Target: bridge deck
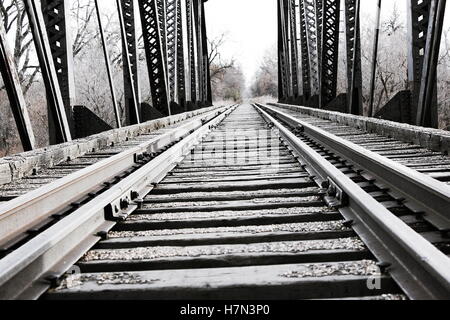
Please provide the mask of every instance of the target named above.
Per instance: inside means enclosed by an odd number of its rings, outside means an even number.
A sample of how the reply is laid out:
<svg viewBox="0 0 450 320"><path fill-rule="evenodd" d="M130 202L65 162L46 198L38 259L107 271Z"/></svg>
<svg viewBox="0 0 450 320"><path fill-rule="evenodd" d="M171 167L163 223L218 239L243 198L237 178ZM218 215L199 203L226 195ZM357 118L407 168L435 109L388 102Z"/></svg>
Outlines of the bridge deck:
<svg viewBox="0 0 450 320"><path fill-rule="evenodd" d="M240 107L215 130L146 197L144 207L133 214L129 220L116 226L109 239L99 243L96 248L85 255L78 265L83 273L67 280L62 287L51 292L48 298L144 298L174 299L188 296L192 298L268 298L273 297L296 298L325 298L374 295L365 286L375 264L364 245L351 230L343 225L343 219L338 212L328 209L320 195L320 191L284 144L278 139L252 106L245 105ZM383 294L400 292L392 280L386 279ZM334 271L330 272L329 265L320 263L330 263Z"/></svg>
<svg viewBox="0 0 450 320"><path fill-rule="evenodd" d="M293 107L284 109L281 105L275 108L294 117L356 144L385 157L393 160L401 164L425 174L439 181L450 184L450 156L445 153L431 150L421 146L415 141L401 141L392 137L390 134L383 135L375 133L370 133L357 127L338 123L334 121L315 117L307 114L300 108ZM439 132L444 136L444 132ZM450 139L450 135L445 138ZM415 130L421 130L416 127Z"/></svg>
<svg viewBox="0 0 450 320"><path fill-rule="evenodd" d="M74 262L75 275L63 276L63 284L43 285L18 290L11 279L12 292L22 297L41 296L50 299L158 298L223 299L273 298L298 299L400 299L428 296L421 289L436 286L436 296L446 296L449 282L440 278L442 271L437 270L434 278L412 283L409 279L425 273L423 261L448 265L449 244L448 237L448 187L448 159L445 155L390 138L364 132L359 129L310 116L282 107L242 105L236 108L213 109L162 129L145 133L104 149L83 155L1 187L5 203L1 223L8 227L3 229L0 265L16 270L9 262L18 263L14 257L23 256L34 272L29 277L43 277L42 272L65 273ZM417 189L399 195L396 183L389 184L376 166L365 168L357 158L358 153L381 156L376 161L394 160L392 176L404 173L413 158L419 159L411 178L429 186L416 185ZM337 151L324 140L316 139L311 131L322 129L334 139L340 138L352 149L351 142L363 147L362 151L353 150L355 157ZM414 193L419 191L436 196L436 203L429 204ZM52 240L61 228L71 230L64 237ZM45 266L33 258L35 250L40 250ZM39 213L28 205L38 200ZM417 248L405 249L412 238ZM10 276L0 272L0 284ZM68 191L74 183L81 183L72 193ZM37 249L47 245L45 238L52 242L51 248ZM17 277L28 277L19 269ZM371 215L380 221L373 225ZM378 284L375 291L368 283ZM66 196L58 196L58 192L65 192ZM412 275L408 270L419 270Z"/></svg>

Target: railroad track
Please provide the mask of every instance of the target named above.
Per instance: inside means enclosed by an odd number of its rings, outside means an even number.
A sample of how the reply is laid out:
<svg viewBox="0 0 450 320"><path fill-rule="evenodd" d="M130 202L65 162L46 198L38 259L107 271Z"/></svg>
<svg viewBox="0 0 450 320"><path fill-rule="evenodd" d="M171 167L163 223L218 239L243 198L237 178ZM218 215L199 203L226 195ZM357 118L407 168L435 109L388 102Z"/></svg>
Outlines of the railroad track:
<svg viewBox="0 0 450 320"><path fill-rule="evenodd" d="M373 157L372 162L359 162L362 151L351 145L351 154L343 148L338 137L329 135L321 140L309 133L313 128L272 107L244 105L217 113L174 142L163 153L143 155L141 166L92 199L77 203L73 212L0 260L0 285L2 298L36 298L42 296L47 299L302 299L441 299L450 297L450 270L448 228L449 189L445 184L419 173L412 175L404 189L385 180L388 163L398 179L410 173L405 166L391 164L387 158Z"/></svg>
<svg viewBox="0 0 450 320"><path fill-rule="evenodd" d="M318 118L304 113L301 107L279 104L272 104L272 108L298 120L303 124L307 124L332 134L353 143L379 155L385 157L437 180L450 185L450 159L449 155L436 151L432 151L418 145L413 141L400 141L392 137L368 132L360 128L338 123L330 120Z"/></svg>

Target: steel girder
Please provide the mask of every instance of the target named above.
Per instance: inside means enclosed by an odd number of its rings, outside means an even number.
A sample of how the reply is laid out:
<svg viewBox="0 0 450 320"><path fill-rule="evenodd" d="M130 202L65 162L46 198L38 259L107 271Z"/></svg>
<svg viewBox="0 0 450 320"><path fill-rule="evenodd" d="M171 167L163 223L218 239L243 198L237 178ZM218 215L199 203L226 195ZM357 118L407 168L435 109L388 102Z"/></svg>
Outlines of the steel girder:
<svg viewBox="0 0 450 320"><path fill-rule="evenodd" d="M300 31L303 89L303 96L306 101L312 96L319 96L319 107L324 108L336 97L339 35L340 0L299 0ZM299 61L297 41L297 13L295 0L279 0L279 59L280 97L297 99L299 90L298 65Z"/></svg>
<svg viewBox="0 0 450 320"><path fill-rule="evenodd" d="M311 97L311 77L309 57L308 35L307 30L306 15L305 4L303 0L299 0L300 28L301 53L302 70L303 92L303 96L306 101Z"/></svg>
<svg viewBox="0 0 450 320"><path fill-rule="evenodd" d="M182 13L182 5L181 0L176 0L177 2L177 63L177 78L178 98L178 102L184 109L186 101L186 91L185 66L184 43L184 38Z"/></svg>
<svg viewBox="0 0 450 320"><path fill-rule="evenodd" d="M74 74L73 65L73 52L70 37L70 33L67 32L68 28L68 23L67 19L69 2L66 0L41 0L41 8L47 32L54 64L67 117L67 119L72 135L74 134L73 112L72 109L76 102L76 95ZM51 142L56 143L55 131L53 120L53 116L49 116L49 130Z"/></svg>
<svg viewBox="0 0 450 320"><path fill-rule="evenodd" d="M0 70L9 100L10 104L24 151L29 151L35 149L35 138L32 127L22 89L14 58L8 45L6 32L3 23L0 18Z"/></svg>
<svg viewBox="0 0 450 320"><path fill-rule="evenodd" d="M177 77L178 65L177 61L178 59L178 55L177 51L178 47L177 16L178 16L177 12L178 8L177 4L177 0L166 0L166 28L167 60L167 67L168 85L170 102L178 103L178 96Z"/></svg>
<svg viewBox="0 0 450 320"><path fill-rule="evenodd" d="M212 105L212 92L211 81L210 68L208 48L207 34L206 23L206 17L204 3L208 0L202 0L200 5L201 13L201 25L202 37L201 37L203 52L203 69L204 77L203 75L204 94L204 98L203 102L207 105Z"/></svg>
<svg viewBox="0 0 450 320"><path fill-rule="evenodd" d="M72 138L61 91L56 70L51 51L51 48L43 18L42 11L37 8L37 2L30 0L25 0L24 3L30 25L41 70L47 94L47 102L49 110L49 123L53 128L50 133L50 143L54 144L67 142L72 140Z"/></svg>
<svg viewBox="0 0 450 320"><path fill-rule="evenodd" d="M138 57L136 35L136 25L134 0L121 0L121 7L124 25L125 27L125 40L123 43L123 56L125 88L124 87L125 103L125 108L126 124L136 124L140 122L141 108L140 86L140 82L138 70ZM138 118L136 115L135 104L137 108ZM130 68L131 70L132 80L130 77ZM132 84L135 86L133 91Z"/></svg>
<svg viewBox="0 0 450 320"><path fill-rule="evenodd" d="M279 101L287 101L287 99L291 97L291 84L290 61L290 56L288 40L288 32L289 28L288 17L289 12L288 8L288 0L279 0L278 3L278 59L279 71L278 69L279 77Z"/></svg>
<svg viewBox="0 0 450 320"><path fill-rule="evenodd" d="M320 64L321 68L321 72L320 85L321 85L319 107L324 108L336 97L337 89L337 82L339 47L339 36L340 14L340 0L323 0L323 12L322 39L321 60Z"/></svg>
<svg viewBox="0 0 450 320"><path fill-rule="evenodd" d="M209 66L208 50L207 45L206 28L204 6L204 0L193 0L194 8L194 17L196 32L197 52L198 84L198 95L200 103L211 103L212 98L211 95L210 79Z"/></svg>
<svg viewBox="0 0 450 320"><path fill-rule="evenodd" d="M295 100L299 95L299 70L298 42L297 23L296 0L289 0L289 17L290 43L289 41L290 46L290 50L291 56L290 60L291 64L291 73L292 81L291 79L292 89L292 96Z"/></svg>
<svg viewBox="0 0 450 320"><path fill-rule="evenodd" d="M345 12L346 34L347 62L348 95L348 101L349 105L348 107L349 113L359 115L357 114L363 115L362 94L361 51L360 30L359 21L359 8L357 8L357 2L360 0L345 0Z"/></svg>
<svg viewBox="0 0 450 320"><path fill-rule="evenodd" d="M311 92L311 96L319 95L320 91L320 68L321 46L321 22L322 20L321 16L322 10L321 8L322 0L303 0L304 2L305 17L307 41L309 57L310 74Z"/></svg>
<svg viewBox="0 0 450 320"><path fill-rule="evenodd" d="M408 3L408 29L409 33L408 68L408 78L412 94L411 113L412 116L411 123L423 126L434 127L438 127L437 92L437 80L436 70L442 32L446 0L410 0Z"/></svg>
<svg viewBox="0 0 450 320"><path fill-rule="evenodd" d="M432 0L430 11L430 19L426 44L425 55L423 63L422 80L419 95L416 125L429 126L438 128L437 90L437 67L439 58L441 41L445 14L446 0Z"/></svg>
<svg viewBox="0 0 450 320"><path fill-rule="evenodd" d="M417 109L421 82L426 41L428 34L428 30L431 0L408 0L408 34L409 38L408 63L408 79L412 96L411 114L414 116L417 115Z"/></svg>
<svg viewBox="0 0 450 320"><path fill-rule="evenodd" d="M164 3L162 0L139 0L139 4L142 24L144 43L146 52L148 69L152 97L153 107L163 114L167 115L171 115L168 96L167 79L166 75L165 42Z"/></svg>
<svg viewBox="0 0 450 320"><path fill-rule="evenodd" d="M183 109L187 100L186 89L186 70L189 72L190 82L190 99L191 103L212 104L209 64L204 5L204 0L185 0L185 10L183 10L182 0L139 0L144 34L144 39L147 56L147 62L149 66L153 100L155 106L160 112L162 108L169 108L172 103L179 106ZM185 50L184 25L187 25L187 51L189 67L186 69L185 63ZM185 22L183 18L186 14Z"/></svg>
<svg viewBox="0 0 450 320"><path fill-rule="evenodd" d="M186 0L187 35L188 47L188 58L190 77L190 101L194 104L197 100L197 84L196 61L196 44L195 37L196 33L195 31L194 22L195 18L194 17L193 0Z"/></svg>

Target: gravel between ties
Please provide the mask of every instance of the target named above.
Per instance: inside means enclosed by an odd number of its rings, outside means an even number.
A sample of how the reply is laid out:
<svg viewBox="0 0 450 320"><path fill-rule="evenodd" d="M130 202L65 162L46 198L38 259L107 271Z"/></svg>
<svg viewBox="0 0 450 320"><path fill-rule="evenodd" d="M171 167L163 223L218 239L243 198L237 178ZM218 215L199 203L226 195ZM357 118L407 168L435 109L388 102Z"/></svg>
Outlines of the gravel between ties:
<svg viewBox="0 0 450 320"><path fill-rule="evenodd" d="M209 246L187 247L144 247L128 249L104 250L93 250L86 254L82 260L84 262L100 261L104 260L117 261L128 261L149 260L163 258L186 257L215 256L231 255L235 254L272 253L298 253L310 251L327 251L338 250L361 251L365 250L366 248L363 242L356 238L343 238L341 239L305 241L285 242L263 243L244 245L225 245Z"/></svg>

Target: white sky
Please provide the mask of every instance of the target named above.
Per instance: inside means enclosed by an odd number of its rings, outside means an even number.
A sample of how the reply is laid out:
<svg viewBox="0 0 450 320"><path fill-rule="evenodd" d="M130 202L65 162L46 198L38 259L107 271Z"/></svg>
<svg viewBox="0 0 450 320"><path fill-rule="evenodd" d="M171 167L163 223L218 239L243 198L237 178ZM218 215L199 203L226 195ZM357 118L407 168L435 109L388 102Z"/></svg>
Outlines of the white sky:
<svg viewBox="0 0 450 320"><path fill-rule="evenodd" d="M276 44L277 36L277 0L209 0L205 5L208 33L208 37L215 38L223 33L227 33L227 41L223 48L222 53L224 57L235 57L237 61L242 67L248 83L257 70L265 51L272 46ZM389 0L385 0L383 3L382 15L385 16L391 14L395 2L400 13L404 15L405 26L406 24L406 4L408 0L395 1ZM374 13L378 1L374 0L362 0L362 14L366 16L372 16L374 20ZM449 4L447 1L446 22L447 29L450 23ZM368 21L362 21L362 23L371 23Z"/></svg>
<svg viewBox="0 0 450 320"><path fill-rule="evenodd" d="M261 60L265 50L276 43L277 35L277 0L209 0L205 5L208 37L215 38L223 33L227 34L227 40L222 52L224 57L229 57L234 56L243 69L248 82L257 69Z"/></svg>

